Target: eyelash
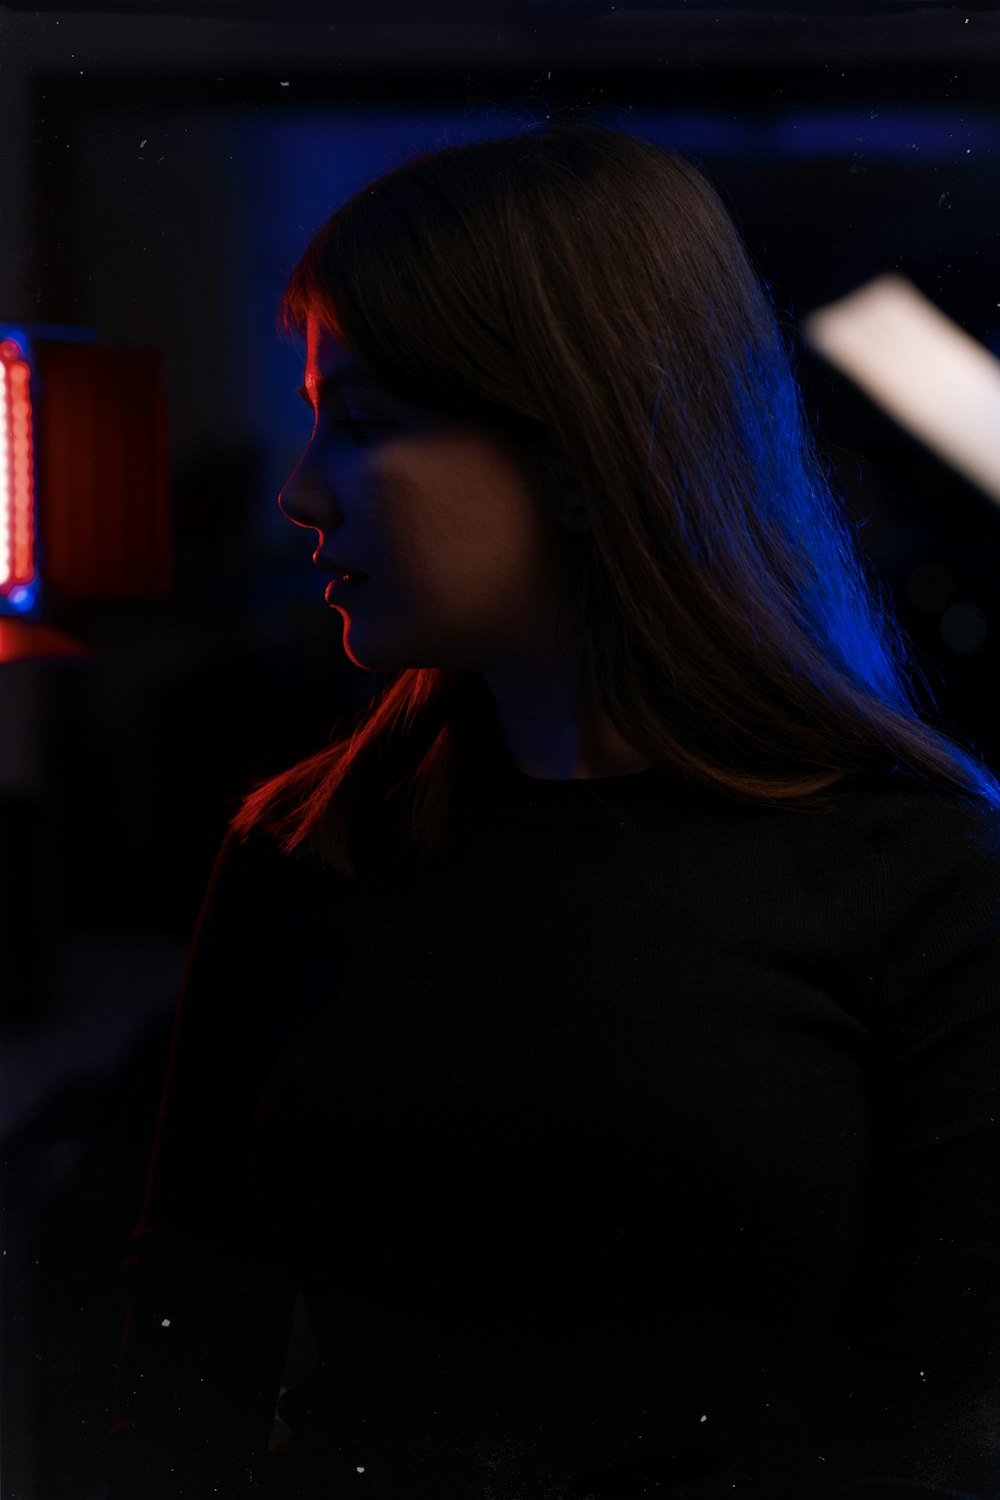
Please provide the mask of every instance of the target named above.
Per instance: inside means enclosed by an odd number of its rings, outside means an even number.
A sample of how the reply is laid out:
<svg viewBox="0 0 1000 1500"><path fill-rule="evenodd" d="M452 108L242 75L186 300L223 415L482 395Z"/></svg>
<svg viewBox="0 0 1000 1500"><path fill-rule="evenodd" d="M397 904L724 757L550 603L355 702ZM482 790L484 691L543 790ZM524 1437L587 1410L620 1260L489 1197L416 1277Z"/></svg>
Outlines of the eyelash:
<svg viewBox="0 0 1000 1500"><path fill-rule="evenodd" d="M331 421L330 425L338 429L344 429L351 435L352 443L358 430L377 429L391 425L382 421L359 419L342 419Z"/></svg>
<svg viewBox="0 0 1000 1500"><path fill-rule="evenodd" d="M377 429L388 424L371 420L357 419L347 419L337 421L333 424L338 428L346 430L353 435L360 429Z"/></svg>

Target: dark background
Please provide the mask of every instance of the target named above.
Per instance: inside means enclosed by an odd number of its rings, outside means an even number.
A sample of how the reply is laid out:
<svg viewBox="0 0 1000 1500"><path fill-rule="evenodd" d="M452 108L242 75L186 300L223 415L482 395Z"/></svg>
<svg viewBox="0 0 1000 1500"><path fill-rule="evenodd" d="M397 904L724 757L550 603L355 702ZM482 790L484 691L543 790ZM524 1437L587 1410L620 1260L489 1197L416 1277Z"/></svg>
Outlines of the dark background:
<svg viewBox="0 0 1000 1500"><path fill-rule="evenodd" d="M3 1500L96 1500L88 1453L106 1421L124 1294L117 1264L138 1208L177 989L208 873L238 792L324 742L337 717L379 685L345 660L338 615L324 605L307 535L281 518L275 496L308 437L296 352L275 336L276 298L301 248L338 202L409 153L516 129L570 103L690 156L719 188L781 312L791 323L885 271L898 270L970 335L1000 357L1000 102L1000 17L992 3L614 7L593 3L485 4L197 3L0 7L0 323L91 328L102 342L160 349L169 391L172 585L166 597L77 600L46 595L45 620L92 648L88 660L0 662L0 908L27 964L0 957L2 988ZM926 713L1000 769L997 505L897 425L802 342L801 379L825 455L935 695Z"/></svg>

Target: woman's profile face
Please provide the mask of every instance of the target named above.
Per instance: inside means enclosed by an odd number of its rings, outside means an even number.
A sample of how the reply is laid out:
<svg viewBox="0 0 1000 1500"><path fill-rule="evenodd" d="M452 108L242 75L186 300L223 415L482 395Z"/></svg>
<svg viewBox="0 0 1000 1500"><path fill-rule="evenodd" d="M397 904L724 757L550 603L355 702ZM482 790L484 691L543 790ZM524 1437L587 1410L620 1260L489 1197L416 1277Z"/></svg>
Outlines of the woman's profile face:
<svg viewBox="0 0 1000 1500"><path fill-rule="evenodd" d="M293 523L319 532L314 557L334 560L368 577L329 594L331 605L343 615L345 652L356 665L376 673L404 668L479 667L550 656L555 646L555 620L566 594L571 535L540 501L515 455L486 429L457 422L401 401L370 380L345 345L336 343L312 313L308 320L304 386L313 414L313 431L298 464L278 495L279 508ZM320 574L316 582L323 588L333 575Z"/></svg>

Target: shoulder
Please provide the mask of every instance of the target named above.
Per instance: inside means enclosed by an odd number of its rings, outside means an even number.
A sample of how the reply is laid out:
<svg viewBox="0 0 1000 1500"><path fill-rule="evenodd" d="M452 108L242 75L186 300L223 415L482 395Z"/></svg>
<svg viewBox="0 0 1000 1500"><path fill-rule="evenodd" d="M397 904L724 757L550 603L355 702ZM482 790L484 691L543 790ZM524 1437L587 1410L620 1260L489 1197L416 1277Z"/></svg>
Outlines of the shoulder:
<svg viewBox="0 0 1000 1500"><path fill-rule="evenodd" d="M829 791L821 810L849 825L883 859L888 861L948 850L954 854L1000 865L1000 808L983 797L973 797L945 787L934 787L907 777L858 775L846 778Z"/></svg>
<svg viewBox="0 0 1000 1500"><path fill-rule="evenodd" d="M953 948L979 943L1000 931L1000 810L987 801L897 775L876 777L858 775L838 783L815 811L782 824L795 853L797 874L812 881L850 914L857 929L868 934L882 955L922 944L923 937Z"/></svg>
<svg viewBox="0 0 1000 1500"><path fill-rule="evenodd" d="M1000 998L1000 812L987 801L911 783L885 790L871 802L865 827L870 879L867 890L883 974L884 1001L891 1011L919 1010L918 996L939 1006L930 1015L960 1014L970 1007L997 1015Z"/></svg>
<svg viewBox="0 0 1000 1500"><path fill-rule="evenodd" d="M290 901L294 903L296 894L302 885L315 877L310 868L308 853L301 849L290 852L283 851L277 836L258 823L247 831L240 832L230 825L225 831L217 848L207 880L203 907L217 917L231 916L244 922L276 913Z"/></svg>
<svg viewBox="0 0 1000 1500"><path fill-rule="evenodd" d="M1000 880L1000 809L983 798L975 798L945 789L934 789L912 781L891 782L870 796L864 810L865 831L884 870L898 881L917 883L924 881L940 883L949 871L956 873L963 868L994 885Z"/></svg>

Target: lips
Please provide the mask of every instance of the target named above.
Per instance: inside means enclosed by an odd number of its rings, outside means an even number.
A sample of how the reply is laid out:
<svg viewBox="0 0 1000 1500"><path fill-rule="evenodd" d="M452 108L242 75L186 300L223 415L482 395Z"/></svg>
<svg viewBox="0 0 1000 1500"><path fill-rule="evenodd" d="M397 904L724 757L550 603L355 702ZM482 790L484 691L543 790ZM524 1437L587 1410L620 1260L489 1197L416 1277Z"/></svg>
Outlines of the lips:
<svg viewBox="0 0 1000 1500"><path fill-rule="evenodd" d="M313 560L315 566L321 571L332 573L342 577L347 577L355 579L362 579L367 578L367 574L339 561L314 555Z"/></svg>

